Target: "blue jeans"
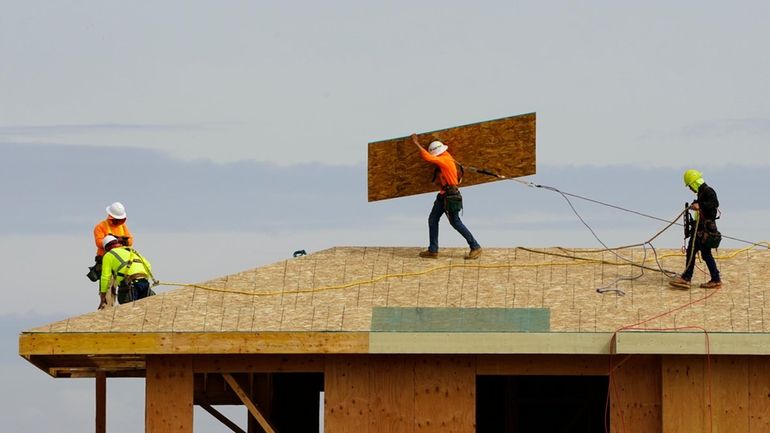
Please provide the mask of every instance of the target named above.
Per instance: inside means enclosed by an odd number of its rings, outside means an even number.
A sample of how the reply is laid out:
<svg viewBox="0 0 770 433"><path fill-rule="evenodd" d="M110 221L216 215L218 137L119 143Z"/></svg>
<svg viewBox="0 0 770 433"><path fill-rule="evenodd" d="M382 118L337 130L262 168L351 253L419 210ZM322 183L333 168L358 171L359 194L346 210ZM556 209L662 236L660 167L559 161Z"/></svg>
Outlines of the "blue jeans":
<svg viewBox="0 0 770 433"><path fill-rule="evenodd" d="M692 235L689 240L686 253L687 259L687 267L685 271L682 275L683 279L690 281L694 272L695 260L694 254L700 251L700 255L706 264L709 271L711 281L718 282L720 281L720 274L710 248L708 248L702 245L698 236L696 235ZM695 242L694 249L693 246L693 242Z"/></svg>
<svg viewBox="0 0 770 433"><path fill-rule="evenodd" d="M445 212L444 198L443 194L438 194L434 203L428 219L429 233L429 251L434 252L438 252L438 241L439 221L442 215L446 213L450 223L453 228L464 237L471 249L476 249L481 247L468 229L460 219L459 212Z"/></svg>

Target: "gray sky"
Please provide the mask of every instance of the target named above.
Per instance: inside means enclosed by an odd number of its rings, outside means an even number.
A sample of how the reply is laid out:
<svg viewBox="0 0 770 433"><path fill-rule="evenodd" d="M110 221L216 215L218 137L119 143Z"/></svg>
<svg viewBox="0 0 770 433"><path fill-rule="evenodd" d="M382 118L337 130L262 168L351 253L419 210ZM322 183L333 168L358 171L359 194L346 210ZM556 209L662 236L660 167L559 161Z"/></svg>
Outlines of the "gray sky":
<svg viewBox="0 0 770 433"><path fill-rule="evenodd" d="M758 155L768 156L770 72L768 49L770 5L767 1L654 1L636 2L592 1L572 2L528 1L342 2L168 1L151 3L114 1L5 2L0 31L1 73L0 139L7 141L151 147L178 157L233 161L251 159L284 165L300 162L347 164L365 162L364 142L528 112L538 112L538 158L556 164L601 164L624 163L678 166L681 160L710 164L727 141L733 151L719 158L722 163L759 164Z"/></svg>
<svg viewBox="0 0 770 433"><path fill-rule="evenodd" d="M196 282L284 259L297 249L316 251L337 245L425 246L431 195L366 203L366 151L368 142L512 115L537 111L538 183L662 217L673 217L692 196L681 184L682 169L698 167L721 196L722 233L754 241L770 239L770 207L766 202L770 143L770 2L662 1L340 2L171 1L157 2L0 0L0 259L5 297L0 305L2 385L18 392L0 397L0 424L8 431L89 431L93 424L93 386L89 380L52 380L18 357L17 334L23 329L94 310L97 303L94 286L83 277L94 256L90 232L111 201L124 201L138 246L165 281ZM559 195L506 182L466 188L464 220L484 246L599 246ZM662 224L576 201L576 207L606 243L617 245L647 240ZM139 431L143 424L143 389L140 381L110 381L110 432ZM443 246L464 246L461 238L443 221L440 238ZM682 238L678 228L660 238L659 247L678 247ZM219 431L206 414L196 413L197 432ZM726 247L745 246L728 240Z"/></svg>

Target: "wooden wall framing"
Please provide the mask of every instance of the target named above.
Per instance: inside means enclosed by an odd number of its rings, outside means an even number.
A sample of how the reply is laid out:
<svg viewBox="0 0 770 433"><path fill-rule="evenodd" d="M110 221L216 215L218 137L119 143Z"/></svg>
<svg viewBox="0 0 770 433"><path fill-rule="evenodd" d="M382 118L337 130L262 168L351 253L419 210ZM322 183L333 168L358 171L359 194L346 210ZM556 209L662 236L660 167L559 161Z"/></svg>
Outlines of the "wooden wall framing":
<svg viewBox="0 0 770 433"><path fill-rule="evenodd" d="M194 372L230 373L311 371L324 373L325 409L325 431L338 433L423 432L474 432L476 427L476 379L478 375L536 375L591 376L608 375L612 365L610 389L610 431L632 433L650 432L683 433L709 431L724 433L770 433L770 356L700 355L615 355L611 357L603 355L367 355L319 355L218 357L210 356L168 355L147 356L146 377L146 432L193 432Z"/></svg>

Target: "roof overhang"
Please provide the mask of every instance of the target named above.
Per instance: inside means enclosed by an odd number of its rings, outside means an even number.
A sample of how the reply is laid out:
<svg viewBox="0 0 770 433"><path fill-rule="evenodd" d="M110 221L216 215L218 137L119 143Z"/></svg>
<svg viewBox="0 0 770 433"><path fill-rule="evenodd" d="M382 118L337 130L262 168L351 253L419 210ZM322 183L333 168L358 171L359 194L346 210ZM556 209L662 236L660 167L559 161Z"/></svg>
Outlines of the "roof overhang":
<svg viewBox="0 0 770 433"><path fill-rule="evenodd" d="M213 333L209 332L123 333L22 333L19 339L19 354L53 377L90 377L97 371L105 371L111 377L127 377L144 376L146 357L154 355L187 355L207 359L212 356L247 355L269 355L265 359L273 359L277 355L292 355L299 359L308 355L340 354L504 354L595 355L623 354L712 355L770 355L770 333L623 332L569 333L547 332L543 333L443 332L236 332ZM313 361L304 360L297 368L315 370Z"/></svg>

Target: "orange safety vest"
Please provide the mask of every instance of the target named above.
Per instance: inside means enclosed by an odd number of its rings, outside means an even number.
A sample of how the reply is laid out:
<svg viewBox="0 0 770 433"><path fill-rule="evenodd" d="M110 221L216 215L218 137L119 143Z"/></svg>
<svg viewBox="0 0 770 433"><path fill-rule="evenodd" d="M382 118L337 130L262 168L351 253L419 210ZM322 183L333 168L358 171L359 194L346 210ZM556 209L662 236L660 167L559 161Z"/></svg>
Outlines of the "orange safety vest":
<svg viewBox="0 0 770 433"><path fill-rule="evenodd" d="M124 224L118 225L111 224L110 219L108 218L98 223L94 228L94 240L97 248L96 255L102 257L105 253L102 243L105 236L110 235L117 237L128 237L127 246L133 245L133 237L125 222Z"/></svg>

